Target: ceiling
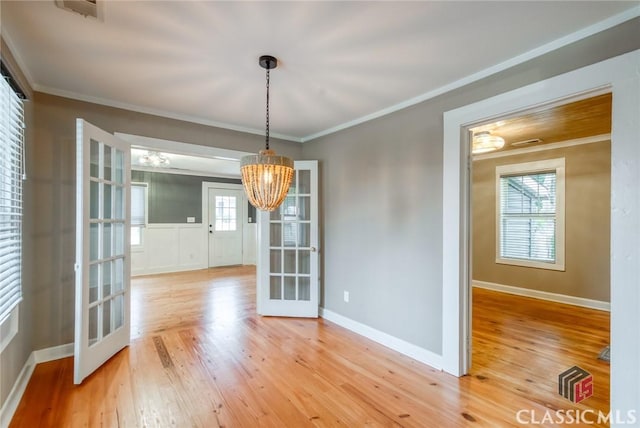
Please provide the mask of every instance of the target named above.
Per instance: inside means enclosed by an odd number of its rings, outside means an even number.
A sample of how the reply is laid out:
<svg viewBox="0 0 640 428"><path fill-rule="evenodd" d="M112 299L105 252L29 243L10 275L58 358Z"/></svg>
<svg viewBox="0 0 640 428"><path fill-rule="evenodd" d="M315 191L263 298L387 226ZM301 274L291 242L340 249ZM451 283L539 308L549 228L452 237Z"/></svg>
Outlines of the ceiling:
<svg viewBox="0 0 640 428"><path fill-rule="evenodd" d="M160 172L180 174L196 174L202 176L212 175L218 177L240 178L240 160L215 157L207 157L200 155L197 156L173 153L168 151L157 151L153 149L134 148L131 149L131 167L135 170L146 170L156 172ZM157 167L147 166L141 163L140 158L151 152L156 152L169 161L168 167Z"/></svg>
<svg viewBox="0 0 640 428"><path fill-rule="evenodd" d="M611 134L611 120L612 98L611 93L603 94L567 103L540 108L514 117L505 118L493 123L482 125L469 129L473 133L488 131L493 135L502 137L505 141L505 145L500 151L506 151L582 138ZM530 140L541 140L536 143Z"/></svg>
<svg viewBox="0 0 640 428"><path fill-rule="evenodd" d="M1 1L2 33L35 90L159 115L257 133L264 132L265 76L257 61L261 54L275 55L281 63L271 74L271 135L298 141L305 141L426 98L456 86L534 55L531 51L542 46L559 46L638 15L637 2L614 1L466 2L314 2L102 1L102 20L87 17L55 7L54 1Z"/></svg>

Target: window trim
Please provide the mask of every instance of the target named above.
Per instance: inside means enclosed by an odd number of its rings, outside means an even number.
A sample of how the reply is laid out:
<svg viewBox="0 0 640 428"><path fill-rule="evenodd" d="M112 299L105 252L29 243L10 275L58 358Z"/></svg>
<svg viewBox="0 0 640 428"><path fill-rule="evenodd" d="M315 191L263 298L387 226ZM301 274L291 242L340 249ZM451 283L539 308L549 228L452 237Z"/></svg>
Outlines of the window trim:
<svg viewBox="0 0 640 428"><path fill-rule="evenodd" d="M518 266L560 271L565 271L565 157L522 163L496 166L495 181L495 210L496 232L496 256L495 263ZM501 257L501 193L500 178L506 175L521 175L538 173L555 172L556 176L556 210L555 217L556 221L555 240L555 263Z"/></svg>

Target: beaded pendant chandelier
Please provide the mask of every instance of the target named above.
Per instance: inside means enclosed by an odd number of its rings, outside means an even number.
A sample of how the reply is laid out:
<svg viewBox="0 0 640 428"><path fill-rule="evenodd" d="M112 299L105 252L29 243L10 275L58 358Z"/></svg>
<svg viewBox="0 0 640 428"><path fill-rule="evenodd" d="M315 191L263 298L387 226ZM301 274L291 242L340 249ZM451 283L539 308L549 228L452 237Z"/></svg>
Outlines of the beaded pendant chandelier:
<svg viewBox="0 0 640 428"><path fill-rule="evenodd" d="M259 62L260 66L266 69L266 140L265 148L256 155L243 156L241 160L241 173L243 187L250 203L258 209L266 211L273 211L281 205L287 194L292 180L294 163L291 159L284 156L277 156L274 151L269 148L269 84L270 70L277 67L277 59L272 56L265 55L260 57Z"/></svg>

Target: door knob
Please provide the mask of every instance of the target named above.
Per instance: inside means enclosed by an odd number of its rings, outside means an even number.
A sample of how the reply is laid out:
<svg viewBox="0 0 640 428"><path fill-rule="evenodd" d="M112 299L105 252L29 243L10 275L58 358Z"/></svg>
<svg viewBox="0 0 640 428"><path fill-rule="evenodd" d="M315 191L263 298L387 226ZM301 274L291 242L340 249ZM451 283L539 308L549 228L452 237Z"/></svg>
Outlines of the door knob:
<svg viewBox="0 0 640 428"><path fill-rule="evenodd" d="M316 252L316 250L317 252L316 247L312 247L314 246L310 247L310 251L312 252Z"/></svg>

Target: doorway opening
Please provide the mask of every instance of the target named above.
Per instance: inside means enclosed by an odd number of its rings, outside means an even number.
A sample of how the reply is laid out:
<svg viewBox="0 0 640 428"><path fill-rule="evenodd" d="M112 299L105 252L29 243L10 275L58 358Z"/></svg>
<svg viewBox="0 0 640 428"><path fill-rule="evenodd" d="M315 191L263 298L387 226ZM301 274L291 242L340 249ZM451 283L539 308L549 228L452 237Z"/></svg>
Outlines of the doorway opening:
<svg viewBox="0 0 640 428"><path fill-rule="evenodd" d="M610 342L610 313L611 111L612 99L610 91L537 108L467 127L471 144L470 181L470 203L471 271L469 295L470 343L471 348L469 373L482 379L498 379L512 392L563 408L569 403L558 391L557 376L575 365L592 375L592 386L579 408L609 413L609 362L599 358ZM474 136L487 134L504 139L504 147L477 154Z"/></svg>

